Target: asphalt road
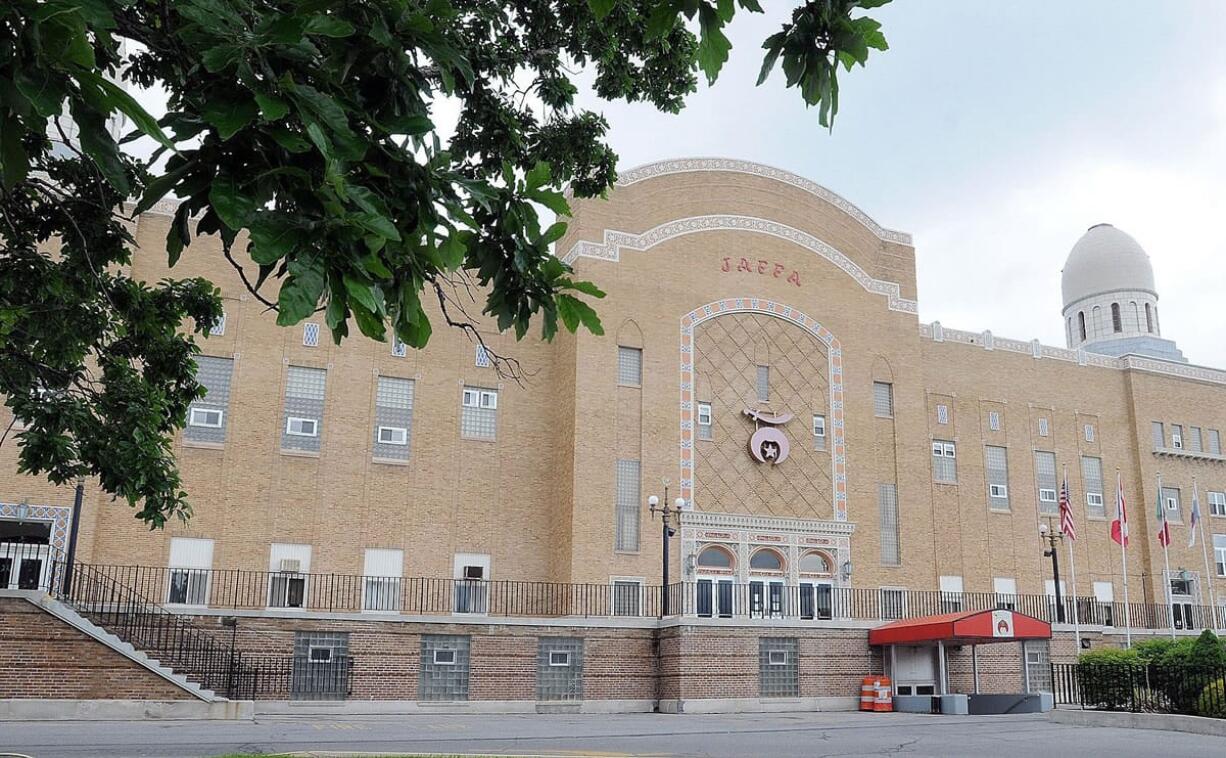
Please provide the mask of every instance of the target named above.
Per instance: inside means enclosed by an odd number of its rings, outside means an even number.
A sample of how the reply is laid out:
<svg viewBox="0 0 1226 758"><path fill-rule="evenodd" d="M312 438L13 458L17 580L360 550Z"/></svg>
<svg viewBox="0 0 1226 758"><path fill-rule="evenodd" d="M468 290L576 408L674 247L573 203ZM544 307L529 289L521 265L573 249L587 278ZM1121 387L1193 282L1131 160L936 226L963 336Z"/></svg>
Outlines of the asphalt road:
<svg viewBox="0 0 1226 758"><path fill-rule="evenodd" d="M432 715L324 717L262 717L253 722L151 721L139 722L0 722L0 754L7 750L39 758L202 757L234 752L253 753L316 751L323 753L450 754L573 756L800 756L988 756L992 758L1125 757L1226 756L1226 738L1167 732L1053 724L1040 716L953 717L904 714L797 713L787 714L689 715Z"/></svg>

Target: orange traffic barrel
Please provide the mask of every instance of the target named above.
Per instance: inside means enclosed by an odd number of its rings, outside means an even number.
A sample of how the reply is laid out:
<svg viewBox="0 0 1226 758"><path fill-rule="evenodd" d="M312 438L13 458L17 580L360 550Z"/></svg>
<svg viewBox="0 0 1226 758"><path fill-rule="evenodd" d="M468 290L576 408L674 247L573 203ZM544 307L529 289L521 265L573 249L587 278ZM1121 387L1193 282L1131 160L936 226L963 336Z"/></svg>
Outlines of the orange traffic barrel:
<svg viewBox="0 0 1226 758"><path fill-rule="evenodd" d="M875 703L877 695L878 684L880 680L880 676L870 675L863 677L860 698L859 710L864 711L871 711L875 710Z"/></svg>
<svg viewBox="0 0 1226 758"><path fill-rule="evenodd" d="M888 677L883 676L878 679L875 694L872 710L876 712L893 712L892 695L892 684Z"/></svg>

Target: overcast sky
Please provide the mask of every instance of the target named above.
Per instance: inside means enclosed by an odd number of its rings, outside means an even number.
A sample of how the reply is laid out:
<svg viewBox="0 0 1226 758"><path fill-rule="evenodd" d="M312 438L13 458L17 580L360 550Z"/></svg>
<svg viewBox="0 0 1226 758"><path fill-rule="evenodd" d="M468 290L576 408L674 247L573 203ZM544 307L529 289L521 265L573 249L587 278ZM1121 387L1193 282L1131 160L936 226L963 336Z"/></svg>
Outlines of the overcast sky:
<svg viewBox="0 0 1226 758"><path fill-rule="evenodd" d="M986 2L979 0L899 1L871 13L882 22L892 48L841 79L841 109L832 135L818 126L816 111L805 109L796 90L785 90L779 71L762 87L755 87L762 40L778 28L793 2L770 0L768 16L738 15L730 36L734 44L730 62L714 88L702 87L679 116L662 115L645 106L588 102L608 116L622 169L665 158L701 156L735 157L778 166L812 179L849 199L884 226L913 233L918 263L920 320L1064 346L1059 273L1071 247L1090 225L1106 221L1133 235L1146 250L1154 264L1164 338L1175 339L1191 362L1226 367L1226 236L1220 228L1226 217L1226 0Z"/></svg>

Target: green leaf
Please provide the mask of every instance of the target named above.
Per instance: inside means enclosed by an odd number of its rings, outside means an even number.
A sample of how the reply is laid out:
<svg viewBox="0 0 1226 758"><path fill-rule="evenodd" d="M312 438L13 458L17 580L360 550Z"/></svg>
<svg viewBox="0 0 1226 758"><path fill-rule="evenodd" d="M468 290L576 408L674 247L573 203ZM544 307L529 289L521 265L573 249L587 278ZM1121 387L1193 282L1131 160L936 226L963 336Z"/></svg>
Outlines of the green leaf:
<svg viewBox="0 0 1226 758"><path fill-rule="evenodd" d="M732 47L731 43L723 33L722 28L723 23L715 9L703 3L699 8L699 17L701 36L698 52L698 62L701 69L706 75L709 83L715 82L722 67L727 60Z"/></svg>
<svg viewBox="0 0 1226 758"><path fill-rule="evenodd" d="M159 201L175 186L185 173L195 166L194 160L190 160L149 182L146 186L145 191L135 209L134 214L139 215L145 212Z"/></svg>
<svg viewBox="0 0 1226 758"><path fill-rule="evenodd" d="M589 306L573 296L565 294L558 294L556 298L559 316L563 318L563 322L569 331L574 331L580 322L593 334L599 336L604 334L603 327L595 311ZM574 319L573 323L567 320L568 315Z"/></svg>
<svg viewBox="0 0 1226 758"><path fill-rule="evenodd" d="M570 288L596 298L604 298L607 294L598 288L594 283L587 281L571 281L567 283Z"/></svg>
<svg viewBox="0 0 1226 758"><path fill-rule="evenodd" d="M215 99L206 102L202 114L204 120L217 129L220 137L223 141L228 139L254 121L259 114L259 108L254 100L244 99Z"/></svg>
<svg viewBox="0 0 1226 758"><path fill-rule="evenodd" d="M242 57L244 50L241 46L229 44L215 46L204 52L201 56L201 60L206 70L212 73L219 73L231 67Z"/></svg>
<svg viewBox="0 0 1226 758"><path fill-rule="evenodd" d="M467 235L460 232L451 232L438 247L440 255L440 266L446 270L457 270L464 261L467 250Z"/></svg>
<svg viewBox="0 0 1226 758"><path fill-rule="evenodd" d="M567 223L559 221L550 226L541 237L541 241L545 244L552 244L564 236L567 229Z"/></svg>
<svg viewBox="0 0 1226 758"><path fill-rule="evenodd" d="M617 5L617 0L588 0L588 5L597 19L604 19L613 9Z"/></svg>
<svg viewBox="0 0 1226 758"><path fill-rule="evenodd" d="M343 277L344 286L349 298L362 306L371 313L377 313L381 311L373 292L371 283L360 279L346 272Z"/></svg>
<svg viewBox="0 0 1226 758"><path fill-rule="evenodd" d="M29 66L17 70L12 81L17 89L32 105L39 116L46 118L58 115L62 112L64 98L66 93L47 68Z"/></svg>
<svg viewBox="0 0 1226 758"><path fill-rule="evenodd" d="M311 18L306 27L306 33L315 34L336 38L348 37L354 34L356 28L348 21L332 16L316 16Z"/></svg>
<svg viewBox="0 0 1226 758"><path fill-rule="evenodd" d="M549 183L551 176L551 168L549 163L544 161L538 161L530 171L528 171L525 177L525 183L528 190L534 190Z"/></svg>
<svg viewBox="0 0 1226 758"><path fill-rule="evenodd" d="M323 258L315 255L297 257L288 263L288 275L282 285L278 298L278 309L277 324L281 326L291 326L311 316L318 306L326 284L325 265Z"/></svg>
<svg viewBox="0 0 1226 758"><path fill-rule="evenodd" d="M11 116L0 111L0 175L3 179L3 185L7 190L25 179L29 171L29 159L21 140L24 130L16 119Z"/></svg>
<svg viewBox="0 0 1226 758"><path fill-rule="evenodd" d="M156 140L160 144L170 150L177 152L177 148L163 131L155 118L144 109L127 91L110 80L91 71L84 71L77 74L78 80L88 80L103 91L109 103L129 118L140 131Z"/></svg>
<svg viewBox="0 0 1226 758"><path fill-rule="evenodd" d="M228 176L215 178L209 192L209 202L212 207L224 224L233 230L246 228L256 207L255 199L243 193L237 180Z"/></svg>
<svg viewBox="0 0 1226 758"><path fill-rule="evenodd" d="M294 220L286 214L273 211L265 211L257 214L250 224L251 243L249 247L249 254L254 262L263 265L270 264L293 253L296 248L304 242L305 234Z"/></svg>
<svg viewBox="0 0 1226 758"><path fill-rule="evenodd" d="M764 42L762 47L767 51L764 58L756 84L760 85L765 82L774 68L778 58L783 49L787 36L786 32L780 32L771 36Z"/></svg>
<svg viewBox="0 0 1226 758"><path fill-rule="evenodd" d="M284 117L288 114L290 109L289 104L279 97L272 95L257 93L255 99L265 121L270 122L277 121Z"/></svg>
<svg viewBox="0 0 1226 758"><path fill-rule="evenodd" d="M533 190L525 193L527 197L545 206L554 212L555 214L569 216L571 212L570 206L562 193L550 190Z"/></svg>

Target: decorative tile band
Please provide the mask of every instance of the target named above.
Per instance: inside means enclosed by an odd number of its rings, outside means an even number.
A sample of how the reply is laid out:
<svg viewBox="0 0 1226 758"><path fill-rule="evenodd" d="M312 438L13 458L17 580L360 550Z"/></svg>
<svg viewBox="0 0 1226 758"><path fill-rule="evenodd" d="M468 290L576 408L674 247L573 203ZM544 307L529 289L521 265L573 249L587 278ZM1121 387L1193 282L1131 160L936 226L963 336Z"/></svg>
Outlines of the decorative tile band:
<svg viewBox="0 0 1226 758"><path fill-rule="evenodd" d="M825 187L813 181L779 168L748 161L724 158L694 158L665 160L638 166L620 174L615 186L629 186L648 179L667 175L697 172L722 172L747 174L772 179L800 189L836 207L856 220L881 240L908 245L912 244L911 234L884 228L851 202Z"/></svg>
<svg viewBox="0 0 1226 758"><path fill-rule="evenodd" d="M808 233L771 220L735 215L707 215L674 220L655 227L641 234L636 234L605 229L603 243L577 241L563 259L568 264L581 257L618 261L622 249L644 252L662 242L690 234L711 231L743 231L766 234L791 242L824 258L848 274L868 292L885 296L890 310L918 314L917 301L901 298L899 284L873 278L857 264L837 249ZM730 301L726 307L744 307ZM796 323L808 328L807 321Z"/></svg>
<svg viewBox="0 0 1226 758"><path fill-rule="evenodd" d="M0 503L0 518L9 519L19 519L30 521L46 521L51 523L51 533L50 540L51 546L64 552L67 548L67 535L71 514L71 508L66 506L53 506L24 504L25 514L20 514L19 510L23 505L4 503Z"/></svg>
<svg viewBox="0 0 1226 758"><path fill-rule="evenodd" d="M692 424L688 424L688 413L692 408L687 387L694 383L692 357L684 350L685 346L693 344L695 327L712 318L735 313L760 313L790 322L806 330L826 346L832 376L839 370L836 366L836 356L841 355L840 343L831 332L796 308L772 302L740 297L728 298L703 305L680 318L680 343L683 349L680 354L680 447L681 497L693 506L692 454L694 430ZM830 410L833 434L831 450L834 515L836 522L847 522L848 508L844 446L843 392L841 383L830 382Z"/></svg>
<svg viewBox="0 0 1226 758"><path fill-rule="evenodd" d="M1226 385L1226 371L1198 365L1173 362L1155 358L1133 355L1117 357L1087 352L1083 349L1070 349L1043 345L1037 340L1026 341L996 337L989 331L975 332L951 329L937 322L919 325L919 335L923 338L938 342L951 342L980 347L984 349L1029 355L1035 359L1048 359L1076 363L1080 365L1119 370L1135 370L1216 384Z"/></svg>

